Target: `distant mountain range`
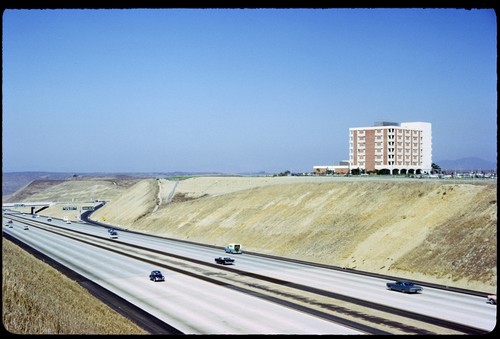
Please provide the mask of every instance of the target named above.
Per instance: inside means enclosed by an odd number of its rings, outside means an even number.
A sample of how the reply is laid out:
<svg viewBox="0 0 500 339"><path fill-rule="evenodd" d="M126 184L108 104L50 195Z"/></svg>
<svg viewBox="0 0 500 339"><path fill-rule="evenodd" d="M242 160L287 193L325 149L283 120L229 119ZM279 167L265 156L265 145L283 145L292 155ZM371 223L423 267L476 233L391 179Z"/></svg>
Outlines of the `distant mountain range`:
<svg viewBox="0 0 500 339"><path fill-rule="evenodd" d="M434 163L439 166L443 170L450 170L462 172L471 171L497 171L497 163L488 161L475 157L468 157L455 160L447 160L435 161Z"/></svg>

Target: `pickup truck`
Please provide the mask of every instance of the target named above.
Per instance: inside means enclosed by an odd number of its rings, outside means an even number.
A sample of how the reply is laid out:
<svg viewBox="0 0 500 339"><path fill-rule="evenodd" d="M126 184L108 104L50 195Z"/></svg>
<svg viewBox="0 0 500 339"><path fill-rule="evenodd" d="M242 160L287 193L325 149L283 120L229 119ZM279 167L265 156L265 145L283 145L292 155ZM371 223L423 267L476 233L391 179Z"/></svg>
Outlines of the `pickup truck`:
<svg viewBox="0 0 500 339"><path fill-rule="evenodd" d="M226 265L234 264L234 259L227 257L218 257L214 259L217 264L221 264Z"/></svg>

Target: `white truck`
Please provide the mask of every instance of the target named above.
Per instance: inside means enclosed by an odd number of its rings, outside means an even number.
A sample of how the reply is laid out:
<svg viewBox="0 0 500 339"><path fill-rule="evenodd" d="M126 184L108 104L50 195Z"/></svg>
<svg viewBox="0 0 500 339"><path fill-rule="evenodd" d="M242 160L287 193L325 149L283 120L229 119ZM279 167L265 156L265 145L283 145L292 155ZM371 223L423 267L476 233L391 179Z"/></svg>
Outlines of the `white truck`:
<svg viewBox="0 0 500 339"><path fill-rule="evenodd" d="M241 244L235 243L230 243L229 245L225 247L225 252L228 253L237 254L241 254L242 252L242 248Z"/></svg>

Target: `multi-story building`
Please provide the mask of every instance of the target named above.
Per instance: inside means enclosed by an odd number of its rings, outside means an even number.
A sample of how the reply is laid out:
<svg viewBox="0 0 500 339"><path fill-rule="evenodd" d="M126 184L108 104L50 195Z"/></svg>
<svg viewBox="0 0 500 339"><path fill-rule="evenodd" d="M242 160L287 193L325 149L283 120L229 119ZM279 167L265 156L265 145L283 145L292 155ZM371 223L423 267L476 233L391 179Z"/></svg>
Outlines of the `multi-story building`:
<svg viewBox="0 0 500 339"><path fill-rule="evenodd" d="M414 174L429 173L432 168L432 146L431 123L425 122L407 122L403 123L383 122L377 122L371 127L349 128L349 160L351 169L359 169L366 172L372 172L377 171L388 174Z"/></svg>

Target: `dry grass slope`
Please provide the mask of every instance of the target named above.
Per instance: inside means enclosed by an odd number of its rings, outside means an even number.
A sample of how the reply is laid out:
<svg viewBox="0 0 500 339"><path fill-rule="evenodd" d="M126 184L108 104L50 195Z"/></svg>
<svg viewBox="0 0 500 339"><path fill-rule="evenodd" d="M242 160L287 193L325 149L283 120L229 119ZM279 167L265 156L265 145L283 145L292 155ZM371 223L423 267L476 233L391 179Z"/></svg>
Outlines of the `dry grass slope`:
<svg viewBox="0 0 500 339"><path fill-rule="evenodd" d="M10 333L15 334L148 334L146 332L98 300L77 284L46 264L32 257L20 248L3 238L2 245L2 302L3 327Z"/></svg>

